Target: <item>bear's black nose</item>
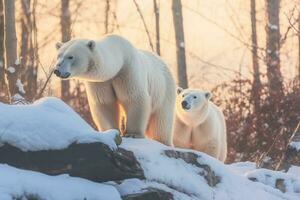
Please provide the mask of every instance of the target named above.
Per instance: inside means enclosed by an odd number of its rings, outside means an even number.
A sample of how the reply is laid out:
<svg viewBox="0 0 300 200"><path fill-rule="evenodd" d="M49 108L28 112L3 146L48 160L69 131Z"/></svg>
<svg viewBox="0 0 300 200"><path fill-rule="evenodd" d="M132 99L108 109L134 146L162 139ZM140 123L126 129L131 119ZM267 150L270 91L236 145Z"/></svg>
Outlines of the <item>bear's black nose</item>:
<svg viewBox="0 0 300 200"><path fill-rule="evenodd" d="M59 70L55 69L54 72L55 75L59 77L60 77L61 74Z"/></svg>
<svg viewBox="0 0 300 200"><path fill-rule="evenodd" d="M181 106L182 104L182 108L186 109L188 106L188 102L186 101L182 101Z"/></svg>

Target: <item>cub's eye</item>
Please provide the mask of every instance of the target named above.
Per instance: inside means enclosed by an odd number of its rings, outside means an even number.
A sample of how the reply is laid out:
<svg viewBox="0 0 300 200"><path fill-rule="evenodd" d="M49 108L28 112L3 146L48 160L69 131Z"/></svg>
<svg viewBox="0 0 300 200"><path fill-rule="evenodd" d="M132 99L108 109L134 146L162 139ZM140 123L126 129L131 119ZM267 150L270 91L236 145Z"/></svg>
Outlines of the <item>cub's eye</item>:
<svg viewBox="0 0 300 200"><path fill-rule="evenodd" d="M198 97L194 96L192 97L195 99Z"/></svg>
<svg viewBox="0 0 300 200"><path fill-rule="evenodd" d="M67 58L71 60L71 59L75 58L72 56L68 56Z"/></svg>
<svg viewBox="0 0 300 200"><path fill-rule="evenodd" d="M185 97L185 94L183 94L182 97Z"/></svg>

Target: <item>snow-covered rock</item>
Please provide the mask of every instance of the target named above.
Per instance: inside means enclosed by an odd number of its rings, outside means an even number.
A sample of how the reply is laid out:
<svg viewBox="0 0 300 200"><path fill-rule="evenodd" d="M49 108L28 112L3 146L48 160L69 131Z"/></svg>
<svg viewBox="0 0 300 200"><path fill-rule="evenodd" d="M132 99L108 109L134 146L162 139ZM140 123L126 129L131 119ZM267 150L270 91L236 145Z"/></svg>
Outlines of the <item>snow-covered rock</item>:
<svg viewBox="0 0 300 200"><path fill-rule="evenodd" d="M30 105L9 105L0 103L0 145L6 143L7 143L19 148L24 151L33 151L55 149L62 149L67 147L73 143L87 143L99 141L108 145L112 148L117 148L114 139L119 132L116 130L110 130L105 132L105 134L101 134L97 132L75 112L67 105L62 101L53 97L41 99Z"/></svg>
<svg viewBox="0 0 300 200"><path fill-rule="evenodd" d="M295 200L300 198L300 193L296 190L285 193L275 188L271 185L254 182L248 179L248 177L242 174L240 170L234 170L232 166L228 166L205 154L196 151L179 149L175 149L174 154L172 152L173 150L157 142L144 139L124 139L120 147L124 148L133 152L143 168L147 181L162 184L169 188L180 192L194 199L202 199L206 200L215 199L226 200L241 199L245 200L249 199L277 200L275 199L288 199ZM246 171L253 167L248 162ZM274 172L274 176L276 176L278 172Z"/></svg>
<svg viewBox="0 0 300 200"><path fill-rule="evenodd" d="M300 177L295 177L290 174L281 172L279 171L274 171L266 169L258 169L245 173L246 177L251 180L257 182L259 182L272 187L280 190L283 192L292 194L296 193L300 193Z"/></svg>

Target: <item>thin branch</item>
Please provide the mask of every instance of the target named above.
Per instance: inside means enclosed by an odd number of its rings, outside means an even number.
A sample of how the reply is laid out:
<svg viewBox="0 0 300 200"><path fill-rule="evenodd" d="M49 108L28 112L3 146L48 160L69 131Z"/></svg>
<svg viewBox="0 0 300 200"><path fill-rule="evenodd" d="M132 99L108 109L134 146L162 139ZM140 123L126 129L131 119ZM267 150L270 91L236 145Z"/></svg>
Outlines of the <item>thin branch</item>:
<svg viewBox="0 0 300 200"><path fill-rule="evenodd" d="M150 46L153 52L155 51L154 48L151 38L149 31L147 26L143 15L137 2L135 1L137 0L133 0L134 3L139 14L144 26L145 30L147 34Z"/></svg>
<svg viewBox="0 0 300 200"><path fill-rule="evenodd" d="M295 5L291 12L291 15L289 16L285 13L284 13L287 18L290 25L288 27L284 35L281 39L280 42L280 46L282 46L285 42L287 38L288 34L292 28L293 28L297 21L295 20L293 24L291 21L292 17L293 18L296 7Z"/></svg>
<svg viewBox="0 0 300 200"><path fill-rule="evenodd" d="M300 30L295 27L294 23L292 23L290 18L288 17L287 16L289 24L297 33L298 34L300 34Z"/></svg>
<svg viewBox="0 0 300 200"><path fill-rule="evenodd" d="M273 141L273 142L266 152L263 152L256 162L256 167L259 168L260 168L262 163L264 159L270 152L273 148L276 142L279 138L279 136L281 136L283 132L283 128L282 128L279 134L277 134L274 140Z"/></svg>
<svg viewBox="0 0 300 200"><path fill-rule="evenodd" d="M244 41L239 37L235 35L219 24L206 16L202 14L198 11L192 8L186 6L182 6L185 8L190 11L195 13L201 17L202 18L211 23L217 27L222 30L229 35L229 36L238 41L249 48L250 50L252 49L252 45ZM265 49L261 47L257 47L259 50L264 51L265 51Z"/></svg>
<svg viewBox="0 0 300 200"><path fill-rule="evenodd" d="M46 81L43 86L41 90L38 94L34 99L38 99L41 98L42 95L49 81L53 74L54 70L51 70L51 71L47 79L46 80Z"/></svg>
<svg viewBox="0 0 300 200"><path fill-rule="evenodd" d="M283 153L280 160L275 169L275 170L279 170L280 166L281 168L282 163L285 159L286 157L286 153L288 149L289 144L291 143L296 135L296 134L298 131L300 127L300 121L299 121L293 133L290 137L286 145Z"/></svg>

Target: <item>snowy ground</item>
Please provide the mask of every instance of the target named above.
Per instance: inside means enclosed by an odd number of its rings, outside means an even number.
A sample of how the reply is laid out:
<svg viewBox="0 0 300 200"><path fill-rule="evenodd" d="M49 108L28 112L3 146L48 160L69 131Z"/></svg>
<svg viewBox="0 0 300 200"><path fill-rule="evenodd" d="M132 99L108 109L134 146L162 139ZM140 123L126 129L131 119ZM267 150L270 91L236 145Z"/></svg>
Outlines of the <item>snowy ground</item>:
<svg viewBox="0 0 300 200"><path fill-rule="evenodd" d="M78 178L69 177L68 175L52 176L48 176L40 173L23 170L8 166L9 165L0 164L0 200L10 200L18 198L24 200L29 197L34 197L49 200L85 200L83 199L92 200L117 200L121 199L120 195L116 188L112 186L99 183L95 183L84 179Z"/></svg>
<svg viewBox="0 0 300 200"><path fill-rule="evenodd" d="M263 169L256 169L255 164L250 162L236 163L229 165L225 165L217 160L205 154L191 150L175 149L184 155L192 156L193 162L189 162L188 159L179 159L166 154L171 148L157 142L144 139L134 139L124 138L120 147L133 151L145 173L146 180L131 179L125 180L121 183L110 182L106 183L96 183L80 178L74 178L67 175L50 176L35 172L17 169L4 164L0 164L0 200L8 200L19 197L31 195L47 200L71 200L78 199L107 200L112 199L117 200L126 194L138 193L150 187L167 191L172 193L175 199L182 200L189 200L193 199L204 200L214 199L219 200L261 199L266 200L300 200L300 167L293 166L288 173L279 172ZM0 104L0 144L8 143L25 151L32 151L52 149L62 149L75 142L80 143L85 143L99 141L107 144L113 149L117 148L114 139L118 132L113 130L108 131L104 134L100 134L94 130L69 107L61 101L55 98L44 98L31 105L10 105ZM205 178L209 175L215 177L217 181L213 185Z"/></svg>

